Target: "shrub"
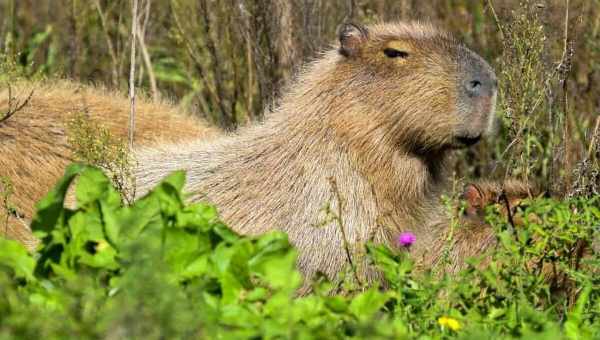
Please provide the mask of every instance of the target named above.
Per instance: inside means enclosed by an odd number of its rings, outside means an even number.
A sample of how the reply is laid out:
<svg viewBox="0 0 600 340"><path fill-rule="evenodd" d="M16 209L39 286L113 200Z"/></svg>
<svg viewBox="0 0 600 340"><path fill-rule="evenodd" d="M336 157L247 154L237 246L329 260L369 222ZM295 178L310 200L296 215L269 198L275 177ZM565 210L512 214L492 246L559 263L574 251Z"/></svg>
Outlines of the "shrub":
<svg viewBox="0 0 600 340"><path fill-rule="evenodd" d="M210 338L445 338L453 337L470 338L587 338L600 335L600 276L596 275L599 262L597 254L576 255L577 244L591 243L600 223L599 199L578 199L562 202L546 199L532 201L518 212L525 222L516 228L494 211L490 211L489 220L497 232L499 246L488 254L489 263L482 267L480 259L473 259L468 269L454 276L414 272L405 252L397 252L380 245L367 245L367 254L388 280L388 288L348 286L341 294L335 285L322 279L312 282L313 293L298 298L294 292L301 286L301 277L295 268L296 251L289 245L285 234L274 232L256 237L243 237L231 231L219 220L215 208L201 203L185 204L182 192L184 173L173 173L147 195L130 206L123 206L119 193L99 169L73 164L52 192L38 204L38 211L32 226L43 241L37 253L29 254L17 242L0 239L0 338L126 337L169 338L197 337ZM78 208L74 210L63 208L65 192L75 177ZM545 268L560 274L561 284L545 278Z"/></svg>

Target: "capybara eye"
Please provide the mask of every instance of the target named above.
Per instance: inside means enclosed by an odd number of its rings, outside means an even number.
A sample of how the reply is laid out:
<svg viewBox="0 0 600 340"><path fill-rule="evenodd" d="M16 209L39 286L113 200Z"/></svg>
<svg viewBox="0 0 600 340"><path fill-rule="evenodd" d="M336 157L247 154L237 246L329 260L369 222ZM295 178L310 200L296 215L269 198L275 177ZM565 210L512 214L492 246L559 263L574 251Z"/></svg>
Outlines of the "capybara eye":
<svg viewBox="0 0 600 340"><path fill-rule="evenodd" d="M386 56L390 58L404 58L408 57L408 53L404 51L397 50L392 48L387 48L383 50L383 51Z"/></svg>

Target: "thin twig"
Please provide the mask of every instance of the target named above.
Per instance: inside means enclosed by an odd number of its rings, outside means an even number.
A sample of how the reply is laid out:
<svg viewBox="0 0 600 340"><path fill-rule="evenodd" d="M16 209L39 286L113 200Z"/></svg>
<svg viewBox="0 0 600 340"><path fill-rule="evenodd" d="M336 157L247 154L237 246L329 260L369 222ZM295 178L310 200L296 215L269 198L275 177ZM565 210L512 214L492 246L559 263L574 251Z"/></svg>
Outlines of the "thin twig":
<svg viewBox="0 0 600 340"><path fill-rule="evenodd" d="M564 72L561 78L563 94L563 113L564 117L563 128L563 137L565 157L564 158L565 163L564 165L567 170L571 168L570 164L569 139L569 130L568 107L568 85L567 80L570 67L570 63L571 55L569 45L569 33L568 29L569 15L569 0L566 0L566 7L565 11L563 51L562 59L557 69L561 70L561 73ZM569 183L570 179L568 176L565 180Z"/></svg>
<svg viewBox="0 0 600 340"><path fill-rule="evenodd" d="M215 104L219 105L220 100L212 82L210 82L203 64L203 58L196 51L201 49L190 39L177 13L177 1L171 0L172 16L174 22L177 29L181 35L184 44L187 50L189 55L192 59L196 70L204 88L208 90L209 97ZM208 104L205 104L205 109L210 112ZM204 101L202 95L199 96L202 103Z"/></svg>
<svg viewBox="0 0 600 340"><path fill-rule="evenodd" d="M129 92L131 104L130 116L129 129L129 147L130 151L133 150L134 137L135 123L135 82L136 50L137 22L138 18L137 14L138 4L138 0L133 0L132 13L131 45L130 73L130 84Z"/></svg>
<svg viewBox="0 0 600 340"><path fill-rule="evenodd" d="M488 5L494 18L494 20L499 30L501 36L501 40L504 42L505 35L504 34L503 28L497 15L491 0L488 0Z"/></svg>
<svg viewBox="0 0 600 340"><path fill-rule="evenodd" d="M593 132L592 133L591 140L588 149L587 155L587 159L592 159L593 154L597 144L600 137L600 116L596 118L596 120L595 127Z"/></svg>
<svg viewBox="0 0 600 340"><path fill-rule="evenodd" d="M27 105L28 105L34 93L34 90L32 90L24 101L20 103L13 97L11 85L9 83L8 88L8 111L1 116L0 117L0 124L4 123L15 114L23 109Z"/></svg>
<svg viewBox="0 0 600 340"><path fill-rule="evenodd" d="M4 232L4 236L8 236L8 231L10 218L11 212L10 214L11 209L10 208L9 199L12 193L12 185L7 177L0 177L0 192L2 195L2 207L6 216Z"/></svg>
<svg viewBox="0 0 600 340"><path fill-rule="evenodd" d="M515 229L515 225L509 200L508 199L507 194L505 189L503 188L499 199L503 201L507 210L507 214L508 220L510 224L512 226L513 232Z"/></svg>
<svg viewBox="0 0 600 340"><path fill-rule="evenodd" d="M342 198L338 188L337 183L333 177L329 177L328 179L331 185L333 195L335 195L338 202L337 209L337 216L335 216L335 219L338 223L342 236L344 245L344 249L346 254L347 259L350 265L355 279L360 286L362 286L362 283L358 276L357 269L354 263L353 263L349 247L349 243L347 237L344 226L343 215L343 206L344 202Z"/></svg>
<svg viewBox="0 0 600 340"><path fill-rule="evenodd" d="M205 37L203 40L204 46L210 54L209 63L208 63L212 73L216 95L216 103L221 113L222 117L228 120L226 123L227 128L236 128L237 124L235 112L229 112L224 104L225 95L225 91L223 87L222 68L220 61L221 58L217 51L217 48L213 36L212 20L211 19L209 5L207 0L198 1L200 13L203 19L203 31Z"/></svg>
<svg viewBox="0 0 600 340"><path fill-rule="evenodd" d="M141 56L142 54L142 60L144 61L145 67L148 72L148 76L152 97L154 100L158 99L158 94L159 96L156 79L153 69L150 55L148 51L147 47L145 43L145 39L140 29L138 29L138 42L140 46Z"/></svg>
<svg viewBox="0 0 600 340"><path fill-rule="evenodd" d="M137 34L137 40L140 46L141 55L145 65L145 67L148 72L148 79L149 79L152 97L154 100L158 99L158 92L156 78L153 69L150 55L147 48L145 41L145 36L146 26L148 22L149 15L151 3L151 0L146 0L146 5L143 24L141 27L138 27Z"/></svg>
<svg viewBox="0 0 600 340"><path fill-rule="evenodd" d="M118 86L119 71L118 70L118 59L109 33L105 15L102 9L100 4L100 0L96 0L95 3L98 14L100 18L100 21L105 38L108 47L108 51L112 61L112 83L115 88Z"/></svg>

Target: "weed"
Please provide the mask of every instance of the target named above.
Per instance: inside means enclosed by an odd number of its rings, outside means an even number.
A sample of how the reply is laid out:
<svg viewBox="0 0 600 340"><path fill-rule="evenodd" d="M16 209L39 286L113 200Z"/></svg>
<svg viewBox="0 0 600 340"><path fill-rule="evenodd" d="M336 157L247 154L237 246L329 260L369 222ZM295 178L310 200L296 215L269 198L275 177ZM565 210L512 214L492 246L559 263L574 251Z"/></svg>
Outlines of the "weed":
<svg viewBox="0 0 600 340"><path fill-rule="evenodd" d="M276 232L254 237L239 236L221 223L214 208L203 204L185 204L181 191L185 181L183 172L172 174L147 195L130 206L123 206L118 192L101 170L75 164L67 169L65 176L41 203L32 227L43 240L38 254L30 254L17 242L0 239L0 313L0 335L7 338L44 336L54 338L76 334L79 338L118 337L283 338L464 338L592 338L600 334L598 254L580 246L590 242L600 221L599 198L566 200L538 199L528 201L517 210L515 217L523 218L524 224L514 229L499 212L490 207L487 215L498 240L498 246L470 262L469 268L451 276L415 272L407 252L398 252L381 245L366 244L366 255L381 271L387 282L388 288L348 289L339 295L335 286L319 277L313 292L304 296L295 296L302 282L295 267L296 253L283 233ZM63 207L68 188L76 177L77 209L71 210Z"/></svg>
<svg viewBox="0 0 600 340"><path fill-rule="evenodd" d="M107 128L97 124L90 119L86 113L80 112L71 115L66 122L67 134L67 141L72 149L74 160L96 166L110 174L111 179L125 201L131 203L135 197L135 188L131 186L134 182L132 179L133 161L130 156L126 141L120 139L113 136Z"/></svg>

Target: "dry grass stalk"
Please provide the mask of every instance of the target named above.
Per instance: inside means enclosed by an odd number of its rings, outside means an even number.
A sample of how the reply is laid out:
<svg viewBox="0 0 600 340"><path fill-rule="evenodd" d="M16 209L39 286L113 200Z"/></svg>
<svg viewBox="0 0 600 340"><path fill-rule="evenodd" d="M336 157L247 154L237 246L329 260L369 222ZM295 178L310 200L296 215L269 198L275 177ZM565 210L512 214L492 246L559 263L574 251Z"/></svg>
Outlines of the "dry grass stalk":
<svg viewBox="0 0 600 340"><path fill-rule="evenodd" d="M138 32L137 26L138 16L138 0L132 0L132 13L131 44L130 72L129 90L130 104L129 136L128 138L129 142L129 149L133 150L134 141L135 121L135 83L136 51L137 32Z"/></svg>

